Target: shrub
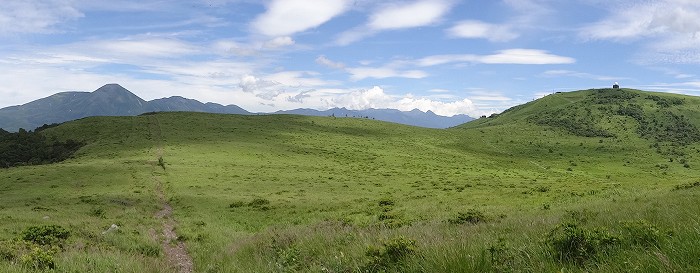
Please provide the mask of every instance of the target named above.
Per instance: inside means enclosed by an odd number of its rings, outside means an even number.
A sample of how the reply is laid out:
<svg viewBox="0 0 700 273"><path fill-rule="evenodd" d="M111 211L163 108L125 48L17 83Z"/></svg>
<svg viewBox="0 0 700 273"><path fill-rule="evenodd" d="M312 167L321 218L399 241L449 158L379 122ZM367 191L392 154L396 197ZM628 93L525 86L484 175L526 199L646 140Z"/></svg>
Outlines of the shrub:
<svg viewBox="0 0 700 273"><path fill-rule="evenodd" d="M392 199L388 198L383 198L378 201L378 205L382 207L393 206L395 203Z"/></svg>
<svg viewBox="0 0 700 273"><path fill-rule="evenodd" d="M246 205L246 203L242 201L235 201L229 204L229 208L235 208L242 207Z"/></svg>
<svg viewBox="0 0 700 273"><path fill-rule="evenodd" d="M100 208L94 208L90 210L89 215L100 218L105 218L105 214L106 214L104 209Z"/></svg>
<svg viewBox="0 0 700 273"><path fill-rule="evenodd" d="M626 239L631 243L636 245L647 246L658 246L659 242L662 237L662 233L656 226L644 220L638 220L640 221L628 222L621 222L624 230L627 234Z"/></svg>
<svg viewBox="0 0 700 273"><path fill-rule="evenodd" d="M696 181L696 182L682 184L674 186L674 190L678 190L689 189L697 187L700 187L700 181Z"/></svg>
<svg viewBox="0 0 700 273"><path fill-rule="evenodd" d="M275 264L279 270L278 272L295 272L299 271L301 264L301 258L300 260L301 253L299 249L293 245L288 246L290 247L276 249L276 260Z"/></svg>
<svg viewBox="0 0 700 273"><path fill-rule="evenodd" d="M370 258L369 262L364 266L363 272L381 272L385 271L389 268L400 264L401 260L415 252L416 248L416 241L400 236L383 242L382 246L369 246L365 254L365 256Z"/></svg>
<svg viewBox="0 0 700 273"><path fill-rule="evenodd" d="M506 244L505 239L499 238L497 242L489 247L487 249L491 257L491 263L494 268L498 272L509 272L512 266L514 258L511 253L510 249Z"/></svg>
<svg viewBox="0 0 700 273"><path fill-rule="evenodd" d="M43 226L32 226L28 228L22 232L22 240L35 243L41 245L60 245L69 237L70 233L69 231L62 227L57 225L45 225Z"/></svg>
<svg viewBox="0 0 700 273"><path fill-rule="evenodd" d="M50 250L45 250L39 247L34 247L31 252L22 255L20 259L22 264L26 267L36 270L55 269L55 263L53 258L53 254Z"/></svg>
<svg viewBox="0 0 700 273"><path fill-rule="evenodd" d="M457 216L453 219L449 219L448 222L454 224L466 224L464 223L476 224L481 222L485 222L487 221L487 217L480 211L472 209L468 210L470 211L464 212L459 212Z"/></svg>
<svg viewBox="0 0 700 273"><path fill-rule="evenodd" d="M163 170L167 169L166 168L164 161L165 160L161 157L163 156L159 156L158 161L158 166L162 167Z"/></svg>
<svg viewBox="0 0 700 273"><path fill-rule="evenodd" d="M548 237L547 242L555 252L555 256L559 261L572 262L580 266L587 261L593 259L600 252L611 246L618 245L621 241L619 237L613 235L603 229L589 229L581 227L575 223L561 224L551 231Z"/></svg>
<svg viewBox="0 0 700 273"><path fill-rule="evenodd" d="M12 261L16 258L18 250L16 249L18 248L16 242L10 241L0 241L0 260Z"/></svg>
<svg viewBox="0 0 700 273"><path fill-rule="evenodd" d="M257 207L267 205L270 203L269 200L260 198L254 198L250 203L249 201L248 206Z"/></svg>
<svg viewBox="0 0 700 273"><path fill-rule="evenodd" d="M270 201L266 199L260 198L254 198L250 203L249 201L248 206L253 208L256 209L264 211L270 210L270 207L268 206L270 203Z"/></svg>

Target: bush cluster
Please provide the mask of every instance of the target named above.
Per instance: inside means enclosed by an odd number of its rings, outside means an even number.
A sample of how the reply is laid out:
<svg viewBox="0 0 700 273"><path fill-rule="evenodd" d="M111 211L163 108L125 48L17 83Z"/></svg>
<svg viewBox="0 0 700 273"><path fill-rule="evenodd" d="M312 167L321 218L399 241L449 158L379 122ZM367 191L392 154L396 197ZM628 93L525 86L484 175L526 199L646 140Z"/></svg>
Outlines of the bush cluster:
<svg viewBox="0 0 700 273"><path fill-rule="evenodd" d="M62 227L57 225L44 225L42 226L32 226L23 231L21 236L22 240L30 242L41 245L49 245L62 246L66 239L67 239L71 233Z"/></svg>
<svg viewBox="0 0 700 273"><path fill-rule="evenodd" d="M269 205L270 201L266 199L257 197L259 198L254 198L254 199L247 203L242 201L235 201L229 204L229 208L237 208L247 206L254 209L265 211L272 209Z"/></svg>
<svg viewBox="0 0 700 273"><path fill-rule="evenodd" d="M674 190L678 190L689 189L697 187L700 187L700 181L696 181L696 182L687 183L674 186Z"/></svg>
<svg viewBox="0 0 700 273"><path fill-rule="evenodd" d="M653 247L659 247L664 236L672 236L672 231L663 232L655 225L645 220L629 221L623 221L614 226L610 229L601 227L588 227L584 225L590 215L587 211L569 213L569 220L558 225L550 232L546 240L546 244L553 250L554 256L558 261L573 263L580 266L584 265L587 261L593 261L600 257L604 253L613 253L614 251L627 248L638 247L648 248Z"/></svg>
<svg viewBox="0 0 700 273"><path fill-rule="evenodd" d="M581 265L585 262L594 258L600 252L610 247L620 243L620 238L610 233L604 229L591 229L585 228L576 223L566 223L558 226L550 232L547 241L554 251L555 257L561 261L570 262Z"/></svg>
<svg viewBox="0 0 700 273"><path fill-rule="evenodd" d="M393 211L395 202L393 199L386 197L379 200L378 203L379 209L379 213L377 217L380 222L380 224L386 227L391 228L396 228L404 225L408 222L406 220L402 219L401 214L397 213L398 212Z"/></svg>
<svg viewBox="0 0 700 273"><path fill-rule="evenodd" d="M19 264L33 271L38 271L55 268L54 255L62 249L66 239L70 236L70 232L61 226L53 225L46 225L42 226L33 226L29 227L20 234L20 238L8 241L0 241L0 260L4 260Z"/></svg>
<svg viewBox="0 0 700 273"><path fill-rule="evenodd" d="M4 130L0 129L0 168L7 168L16 166L46 164L58 162L62 161L68 158L84 144L73 140L68 140L64 142L47 139L43 134L39 133L40 129L35 130L34 132L21 129L15 133L11 133Z"/></svg>
<svg viewBox="0 0 700 273"><path fill-rule="evenodd" d="M394 268L400 266L403 259L413 254L416 250L416 241L400 236L383 242L381 246L368 246L365 256L369 258L369 260L363 267L362 272L382 272L389 271L390 268Z"/></svg>
<svg viewBox="0 0 700 273"><path fill-rule="evenodd" d="M449 219L448 222L452 224L475 224L480 223L487 222L487 218L484 213L478 210L472 209L471 209L466 212L459 212L457 216L453 219Z"/></svg>
<svg viewBox="0 0 700 273"><path fill-rule="evenodd" d="M597 126L597 122L601 117L592 112L591 108L580 108L576 106L570 108L552 110L548 110L539 115L529 116L528 121L540 125L544 125L562 129L565 130L574 135L586 137L614 137L614 134Z"/></svg>
<svg viewBox="0 0 700 273"><path fill-rule="evenodd" d="M681 105L684 103L684 99L680 98L664 98L654 95L650 95L645 97L647 98L645 99L651 100L656 102L658 106L663 107L668 107L672 105Z"/></svg>

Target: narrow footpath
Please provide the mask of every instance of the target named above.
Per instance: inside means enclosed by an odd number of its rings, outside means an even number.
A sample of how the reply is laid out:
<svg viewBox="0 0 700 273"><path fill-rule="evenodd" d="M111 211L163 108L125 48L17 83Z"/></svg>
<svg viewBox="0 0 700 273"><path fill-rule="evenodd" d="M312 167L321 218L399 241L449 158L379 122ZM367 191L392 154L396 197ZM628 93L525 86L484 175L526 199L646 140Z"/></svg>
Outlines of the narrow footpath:
<svg viewBox="0 0 700 273"><path fill-rule="evenodd" d="M161 222L162 230L162 234L156 235L161 243L166 258L169 264L180 273L189 273L193 272L193 264L192 259L188 253L184 242L176 240L178 237L175 230L177 224L173 217L173 209L165 195L163 182L161 178L157 173L155 168L162 168L162 171L167 171L163 161L163 150L161 130L159 122L156 117L150 116L149 129L152 139L156 141L157 145L155 158L154 169L152 173L152 179L155 185L155 193L162 208L153 216Z"/></svg>

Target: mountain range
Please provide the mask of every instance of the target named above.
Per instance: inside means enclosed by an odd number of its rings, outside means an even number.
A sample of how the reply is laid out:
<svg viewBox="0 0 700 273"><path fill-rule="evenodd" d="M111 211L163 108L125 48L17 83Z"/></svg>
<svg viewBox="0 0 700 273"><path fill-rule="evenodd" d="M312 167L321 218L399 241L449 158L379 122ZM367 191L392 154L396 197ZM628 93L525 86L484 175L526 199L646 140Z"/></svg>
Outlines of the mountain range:
<svg viewBox="0 0 700 273"><path fill-rule="evenodd" d="M437 115L431 111L425 112L415 109L411 111L401 111L394 109L382 109L350 110L343 108L335 108L323 111L308 109L299 109L283 111L272 113L252 113L236 105L223 105L216 103L203 103L196 100L177 96L146 101L118 84L107 84L92 92L62 92L21 105L7 107L0 109L0 128L9 131L16 131L22 128L30 130L46 124L60 123L91 116L132 116L150 112L182 111L248 115L255 114L293 114L315 116L357 117L373 119L409 125L432 128L449 128L474 119L466 115L456 115L452 117L448 117Z"/></svg>

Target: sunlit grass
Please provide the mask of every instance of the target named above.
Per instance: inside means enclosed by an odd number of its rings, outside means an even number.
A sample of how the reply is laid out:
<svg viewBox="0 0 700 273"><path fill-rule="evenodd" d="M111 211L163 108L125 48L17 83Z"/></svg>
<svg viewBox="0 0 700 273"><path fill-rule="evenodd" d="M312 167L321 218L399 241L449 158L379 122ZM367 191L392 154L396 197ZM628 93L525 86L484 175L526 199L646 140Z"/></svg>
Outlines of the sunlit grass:
<svg viewBox="0 0 700 273"><path fill-rule="evenodd" d="M555 272L564 268L566 272L691 271L698 266L698 187L692 186L699 176L694 161L697 156L698 144L683 147L684 156L673 156L674 161L632 130L619 129L617 138L573 136L564 131L526 122L524 113L513 113L447 130L425 129L363 119L289 116L244 116L191 113L165 113L147 116L86 118L45 131L48 135L88 142L73 159L54 165L0 169L0 241L16 240L21 232L32 225L59 224L72 232L65 249L55 255L58 272L84 272L91 267L97 272L162 272L170 269L163 254L158 252L161 224L153 215L161 208L155 190L156 180L161 181L166 198L174 209L178 236L185 242L198 272L248 272L291 271L314 272L358 272L379 265L390 271L411 272ZM547 242L548 235L574 211L591 212L585 228L602 228L621 234L621 222L645 220L669 234L654 248L620 246L603 251L581 264L560 262ZM390 258L372 261L367 249L383 251L393 242L415 242L415 250ZM588 93L582 92L535 102L537 107L565 106ZM454 221L460 214L472 211L482 213L484 221ZM0 272L25 272L22 266L0 259ZM686 99L686 111L698 111L696 100ZM120 227L118 232L101 234L114 223ZM681 157L691 163L689 169L678 162ZM531 114L539 108L526 108Z"/></svg>

